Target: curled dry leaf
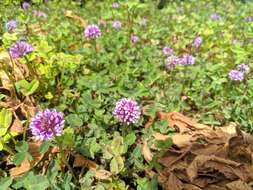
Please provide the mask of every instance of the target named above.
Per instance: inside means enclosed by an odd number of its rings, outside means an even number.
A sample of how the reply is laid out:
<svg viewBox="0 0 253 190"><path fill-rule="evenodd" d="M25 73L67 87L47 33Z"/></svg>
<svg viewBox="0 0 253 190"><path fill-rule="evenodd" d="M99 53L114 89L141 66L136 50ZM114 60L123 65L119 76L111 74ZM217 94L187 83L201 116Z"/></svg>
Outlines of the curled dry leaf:
<svg viewBox="0 0 253 190"><path fill-rule="evenodd" d="M73 167L86 167L93 171L95 174L95 178L99 179L100 180L112 180L112 173L106 170L101 169L97 170L98 166L95 162L90 160L86 158L80 154L76 153L77 154L71 154L74 156L74 160Z"/></svg>
<svg viewBox="0 0 253 190"><path fill-rule="evenodd" d="M148 162L150 162L152 160L152 156L153 157L151 152L146 141L144 141L143 144L142 155L143 153L144 159Z"/></svg>
<svg viewBox="0 0 253 190"><path fill-rule="evenodd" d="M112 173L106 170L101 170L103 169L99 170L93 170L95 173L95 177L100 180L110 180L111 182L112 178Z"/></svg>
<svg viewBox="0 0 253 190"><path fill-rule="evenodd" d="M65 16L71 18L80 22L82 27L86 28L85 27L87 26L87 22L79 16L73 14L73 12L69 10L66 10L64 13Z"/></svg>
<svg viewBox="0 0 253 190"><path fill-rule="evenodd" d="M73 167L88 167L90 169L95 169L97 168L97 164L94 162L90 160L85 158L85 157L80 154L74 154L73 157L74 155L74 160Z"/></svg>
<svg viewBox="0 0 253 190"><path fill-rule="evenodd" d="M22 70L20 69L20 65L18 65L16 61L11 59L9 54L7 53L9 52L4 52L0 53L0 63L4 63L7 67L11 68L11 72L13 73L10 73L13 78L14 76L15 80L19 80L24 79L24 76Z"/></svg>
<svg viewBox="0 0 253 190"><path fill-rule="evenodd" d="M183 190L183 183L172 173L171 173L167 182L166 186L167 190Z"/></svg>
<svg viewBox="0 0 253 190"><path fill-rule="evenodd" d="M165 140L170 137L168 135L164 135L160 133L156 133L152 135L154 136L153 137L157 140Z"/></svg>
<svg viewBox="0 0 253 190"><path fill-rule="evenodd" d="M0 70L0 76L1 82L3 87L11 92L13 91L13 86L11 82L11 81L6 73L2 70Z"/></svg>
<svg viewBox="0 0 253 190"><path fill-rule="evenodd" d="M246 183L240 180L239 180L226 184L226 187L230 190L252 190L252 187Z"/></svg>
<svg viewBox="0 0 253 190"><path fill-rule="evenodd" d="M14 132L18 134L21 134L23 131L23 127L21 121L17 118L15 118L15 119L11 126L9 130L10 132Z"/></svg>

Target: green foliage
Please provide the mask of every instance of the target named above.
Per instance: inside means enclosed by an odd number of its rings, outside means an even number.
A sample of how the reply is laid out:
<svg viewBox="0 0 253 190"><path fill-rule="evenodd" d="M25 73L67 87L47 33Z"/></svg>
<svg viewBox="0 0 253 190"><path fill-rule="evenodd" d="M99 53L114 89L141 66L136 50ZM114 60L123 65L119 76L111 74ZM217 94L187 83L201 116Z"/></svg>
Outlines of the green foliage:
<svg viewBox="0 0 253 190"><path fill-rule="evenodd" d="M12 112L8 110L3 108L0 113L0 135L1 137L5 135L7 132L10 125L12 121Z"/></svg>
<svg viewBox="0 0 253 190"><path fill-rule="evenodd" d="M39 81L37 80L32 80L29 84L29 82L23 79L24 80L17 81L15 84L16 88L18 92L20 91L24 96L28 96L33 94L37 89L39 86Z"/></svg>
<svg viewBox="0 0 253 190"><path fill-rule="evenodd" d="M24 188L28 190L36 189L40 190L44 190L48 188L50 184L49 183L48 178L47 180L46 176L38 175L34 175L34 173L32 172L28 172L28 173L20 177L16 178L14 183L11 187L15 189Z"/></svg>
<svg viewBox="0 0 253 190"><path fill-rule="evenodd" d="M13 179L11 177L7 177L0 180L0 188L3 189L3 190L8 188L9 186L10 188L11 183L12 185Z"/></svg>
<svg viewBox="0 0 253 190"><path fill-rule="evenodd" d="M28 152L29 150L29 146L27 142L18 142L15 147L15 148L17 151L17 152L14 157L13 159L13 163L18 166L19 165L26 159L29 159L27 160L32 161L33 159L32 155Z"/></svg>

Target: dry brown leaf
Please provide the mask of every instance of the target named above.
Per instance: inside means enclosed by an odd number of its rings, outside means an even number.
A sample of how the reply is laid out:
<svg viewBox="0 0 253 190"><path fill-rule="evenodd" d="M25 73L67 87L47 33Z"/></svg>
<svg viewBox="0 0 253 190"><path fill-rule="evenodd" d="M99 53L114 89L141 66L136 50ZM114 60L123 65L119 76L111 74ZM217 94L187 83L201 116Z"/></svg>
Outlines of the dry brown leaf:
<svg viewBox="0 0 253 190"><path fill-rule="evenodd" d="M183 184L172 172L169 176L168 182L166 184L166 190L183 190Z"/></svg>
<svg viewBox="0 0 253 190"><path fill-rule="evenodd" d="M16 118L11 126L9 130L10 132L14 132L18 134L21 134L23 131L23 127L21 121L17 118Z"/></svg>
<svg viewBox="0 0 253 190"><path fill-rule="evenodd" d="M12 177L16 177L23 174L24 173L30 170L31 169L31 165L29 161L28 162L27 160L23 162L20 166L10 169L10 176Z"/></svg>
<svg viewBox="0 0 253 190"><path fill-rule="evenodd" d="M1 82L3 87L11 92L12 90L13 92L13 86L11 82L11 81L8 76L4 71L0 70L0 76Z"/></svg>
<svg viewBox="0 0 253 190"><path fill-rule="evenodd" d="M165 140L170 137L168 135L164 135L160 133L156 133L152 135L154 136L153 137L157 140Z"/></svg>
<svg viewBox="0 0 253 190"><path fill-rule="evenodd" d="M110 180L111 182L112 178L112 173L106 170L101 170L103 169L99 170L93 170L95 173L95 177L100 180Z"/></svg>
<svg viewBox="0 0 253 190"><path fill-rule="evenodd" d="M195 158L191 163L187 169L187 174L189 177L190 181L193 181L198 176L198 172L199 170L203 170L206 167L210 167L208 166L212 165L212 168L216 169L219 170L217 169L223 170L220 172L224 171L225 174L225 169L228 169L230 174L234 175L232 167L238 167L241 165L238 163L233 161L218 157L214 156L199 155L195 157ZM224 166L222 169L221 166Z"/></svg>
<svg viewBox="0 0 253 190"><path fill-rule="evenodd" d="M16 61L11 59L9 54L7 53L9 52L1 52L0 55L0 63L4 63L7 67L11 68L11 72L13 73L10 73L13 78L14 76L15 80L19 80L24 79L24 76Z"/></svg>
<svg viewBox="0 0 253 190"><path fill-rule="evenodd" d="M184 190L203 190L198 187L194 185L190 184L184 184L183 187Z"/></svg>
<svg viewBox="0 0 253 190"><path fill-rule="evenodd" d="M79 16L73 14L73 12L69 10L66 10L64 14L65 16L71 18L80 22L82 27L86 27L87 26L87 22Z"/></svg>
<svg viewBox="0 0 253 190"><path fill-rule="evenodd" d="M39 148L41 144L41 142L30 142L29 145L29 151L31 154L33 158L34 159L30 162L27 160L23 161L20 166L10 169L10 176L12 177L16 177L28 171L34 167L43 157L45 155L41 155L39 152Z"/></svg>
<svg viewBox="0 0 253 190"><path fill-rule="evenodd" d="M192 135L186 134L175 134L172 136L172 140L173 144L174 144L179 147L184 147L188 145L189 145L190 141L191 143Z"/></svg>
<svg viewBox="0 0 253 190"><path fill-rule="evenodd" d="M25 116L34 117L38 111L38 108L34 106L31 106L24 104L20 106L22 112Z"/></svg>
<svg viewBox="0 0 253 190"><path fill-rule="evenodd" d="M142 155L143 153L144 159L148 162L150 162L152 160L152 156L153 157L151 152L146 141L144 141L143 144Z"/></svg>
<svg viewBox="0 0 253 190"><path fill-rule="evenodd" d="M252 190L252 188L246 183L240 180L236 180L238 181L234 181L230 183L226 184L226 187L230 190Z"/></svg>
<svg viewBox="0 0 253 190"><path fill-rule="evenodd" d="M74 155L74 160L73 167L88 167L90 169L96 169L97 167L96 163L92 161L87 159L83 156L80 154L74 154L73 157Z"/></svg>

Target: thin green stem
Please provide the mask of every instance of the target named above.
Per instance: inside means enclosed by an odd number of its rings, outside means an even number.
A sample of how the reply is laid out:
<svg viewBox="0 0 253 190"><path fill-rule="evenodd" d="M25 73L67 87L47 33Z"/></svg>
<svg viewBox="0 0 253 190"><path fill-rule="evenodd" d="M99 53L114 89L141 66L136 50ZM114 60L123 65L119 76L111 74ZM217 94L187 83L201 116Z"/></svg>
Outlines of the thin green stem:
<svg viewBox="0 0 253 190"><path fill-rule="evenodd" d="M15 155L15 153L12 149L12 147L11 149L8 145L4 144L3 145L3 150L4 150L10 154L13 155Z"/></svg>
<svg viewBox="0 0 253 190"><path fill-rule="evenodd" d="M23 141L27 140L26 139L27 130L29 122L27 122L31 120L30 119L29 114L26 114L27 121L24 127L23 136Z"/></svg>
<svg viewBox="0 0 253 190"><path fill-rule="evenodd" d="M75 183L78 183L78 181L71 166L69 164L65 156L65 155L62 145L57 138L55 138L60 150L60 152L61 158L63 162L67 167L71 173L74 179Z"/></svg>
<svg viewBox="0 0 253 190"><path fill-rule="evenodd" d="M98 58L97 53L98 55L97 48L97 43L95 39L94 42L95 54L96 64L97 66Z"/></svg>
<svg viewBox="0 0 253 190"><path fill-rule="evenodd" d="M16 146L16 144L17 143L14 137L11 133L12 132L7 133L11 136L11 139Z"/></svg>
<svg viewBox="0 0 253 190"><path fill-rule="evenodd" d="M61 143L58 139L56 134L53 128L51 126L51 131L52 131L55 137L56 142L60 150L60 152L61 158L63 162L67 167L71 173L73 177L76 184L78 184L78 181L71 166L69 164L65 156L65 154Z"/></svg>

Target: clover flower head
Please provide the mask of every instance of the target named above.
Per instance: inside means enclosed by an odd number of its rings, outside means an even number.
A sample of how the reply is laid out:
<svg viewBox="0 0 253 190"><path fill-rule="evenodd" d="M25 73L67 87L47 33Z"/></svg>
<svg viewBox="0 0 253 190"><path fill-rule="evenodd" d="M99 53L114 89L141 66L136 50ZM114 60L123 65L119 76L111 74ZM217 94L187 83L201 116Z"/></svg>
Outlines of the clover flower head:
<svg viewBox="0 0 253 190"><path fill-rule="evenodd" d="M30 4L28 2L24 2L22 3L22 7L24 10L28 10L30 8Z"/></svg>
<svg viewBox="0 0 253 190"><path fill-rule="evenodd" d="M216 20L220 20L221 18L221 17L218 13L214 13L210 15L210 19L216 21Z"/></svg>
<svg viewBox="0 0 253 190"><path fill-rule="evenodd" d="M140 19L139 24L139 25L144 26L146 26L148 21L148 19L144 17Z"/></svg>
<svg viewBox="0 0 253 190"><path fill-rule="evenodd" d="M11 20L6 23L6 28L9 30L13 30L17 28L17 24L16 20Z"/></svg>
<svg viewBox="0 0 253 190"><path fill-rule="evenodd" d="M240 71L236 70L231 70L229 73L229 78L234 81L242 81L244 78L244 73Z"/></svg>
<svg viewBox="0 0 253 190"><path fill-rule="evenodd" d="M193 56L189 54L187 54L183 55L180 59L180 64L183 65L194 65L195 63L195 57L193 57Z"/></svg>
<svg viewBox="0 0 253 190"><path fill-rule="evenodd" d="M112 3L112 8L116 9L119 8L119 3L115 2Z"/></svg>
<svg viewBox="0 0 253 190"><path fill-rule="evenodd" d="M35 10L32 11L34 14L35 15L38 17L47 17L47 14L46 13Z"/></svg>
<svg viewBox="0 0 253 190"><path fill-rule="evenodd" d="M196 48L200 47L200 46L202 42L202 38L199 36L195 38L192 45Z"/></svg>
<svg viewBox="0 0 253 190"><path fill-rule="evenodd" d="M101 35L101 31L99 27L97 25L93 24L92 25L88 25L85 30L84 33L85 37L89 39L96 39L100 37Z"/></svg>
<svg viewBox="0 0 253 190"><path fill-rule="evenodd" d="M140 109L137 102L131 99L123 98L124 99L120 99L116 104L115 109L114 108L113 114L117 119L123 123L125 123L128 125L132 123L136 123L140 117L141 114Z"/></svg>
<svg viewBox="0 0 253 190"><path fill-rule="evenodd" d="M176 66L176 65L180 64L180 59L176 56L172 55L168 57L165 62L165 67L170 70L175 68Z"/></svg>
<svg viewBox="0 0 253 190"><path fill-rule="evenodd" d="M118 21L113 21L112 23L112 27L116 29L120 29L122 27L122 23L121 22L117 20Z"/></svg>
<svg viewBox="0 0 253 190"><path fill-rule="evenodd" d="M10 46L9 52L12 57L12 58L16 59L17 58L21 58L30 53L34 51L34 49L32 45L24 41L20 41L16 42L11 48Z"/></svg>
<svg viewBox="0 0 253 190"><path fill-rule="evenodd" d="M162 53L166 56L171 56L173 53L173 49L165 46L162 51L164 52Z"/></svg>
<svg viewBox="0 0 253 190"><path fill-rule="evenodd" d="M139 42L139 37L135 35L131 35L131 41L132 43L136 43Z"/></svg>
<svg viewBox="0 0 253 190"><path fill-rule="evenodd" d="M246 64L241 64L237 66L237 70L243 72L244 73L249 71L250 69L248 65Z"/></svg>
<svg viewBox="0 0 253 190"><path fill-rule="evenodd" d="M244 44L244 42L240 41L237 39L233 39L232 42L234 45L239 45L241 48Z"/></svg>
<svg viewBox="0 0 253 190"><path fill-rule="evenodd" d="M29 127L33 135L38 140L44 141L45 140L50 140L54 137L56 136L60 136L62 133L62 132L64 125L64 118L63 113L59 112L58 112L55 110L46 109L43 111L41 111L37 113L35 117L31 119L31 122Z"/></svg>
<svg viewBox="0 0 253 190"><path fill-rule="evenodd" d="M251 16L247 16L246 18L245 16L245 21L250 22L252 22L253 21L253 17Z"/></svg>

